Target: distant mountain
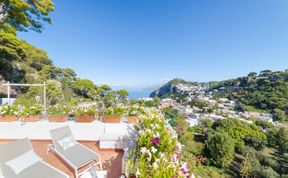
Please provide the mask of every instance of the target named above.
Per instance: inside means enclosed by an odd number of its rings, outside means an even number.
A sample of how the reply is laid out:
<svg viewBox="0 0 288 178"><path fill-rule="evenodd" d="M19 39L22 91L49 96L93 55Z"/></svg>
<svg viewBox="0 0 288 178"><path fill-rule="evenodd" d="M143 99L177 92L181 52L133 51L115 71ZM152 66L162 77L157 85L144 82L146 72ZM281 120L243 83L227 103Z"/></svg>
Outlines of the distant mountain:
<svg viewBox="0 0 288 178"><path fill-rule="evenodd" d="M181 83L185 83L186 84L187 82L185 80L176 78L177 79L174 79L165 84L158 89L153 91L150 95L150 97L157 97L162 98L169 95L170 94L175 93L176 91L176 85Z"/></svg>
<svg viewBox="0 0 288 178"><path fill-rule="evenodd" d="M163 85L158 89L153 91L150 95L150 97L157 97L162 98L170 96L172 94L178 93L177 92L177 86L182 85L190 85L188 86L195 85L205 85L205 83L191 82L183 80L183 79L176 78Z"/></svg>

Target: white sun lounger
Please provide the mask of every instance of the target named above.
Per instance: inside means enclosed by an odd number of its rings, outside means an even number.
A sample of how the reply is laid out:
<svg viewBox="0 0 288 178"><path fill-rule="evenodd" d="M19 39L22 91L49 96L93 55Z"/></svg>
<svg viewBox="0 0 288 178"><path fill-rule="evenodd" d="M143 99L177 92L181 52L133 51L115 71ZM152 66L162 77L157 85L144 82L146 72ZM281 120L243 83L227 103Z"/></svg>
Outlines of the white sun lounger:
<svg viewBox="0 0 288 178"><path fill-rule="evenodd" d="M60 171L43 161L42 161L40 157L38 157L34 151L32 146L29 140L26 138L27 139L22 139L1 145L0 148L0 174L2 171L2 176L6 178L69 178L69 176ZM13 169L13 167L9 166L10 165L6 163L13 161L18 158L18 160L16 163L19 169L19 163L20 161L20 170L21 168L21 162L29 162L29 160L21 160L19 161L19 157L23 156L24 155L28 153L26 152L33 152L31 153L36 155L35 156L39 158L39 161L36 161L32 164L26 168L21 171L16 173Z"/></svg>
<svg viewBox="0 0 288 178"><path fill-rule="evenodd" d="M75 141L75 140L69 127L70 126L66 126L60 128L54 129L50 131L52 139L53 144L52 145L48 145L48 151L51 150L54 152L62 159L74 170L74 174L76 178L77 178L87 171L91 169L94 166L99 165L102 170L100 155L79 143ZM59 139L60 140L66 137L72 137L74 142L76 142L76 144L69 148L64 150L59 143ZM88 166L83 169L81 169L81 173L78 173L79 169L84 167L84 166Z"/></svg>

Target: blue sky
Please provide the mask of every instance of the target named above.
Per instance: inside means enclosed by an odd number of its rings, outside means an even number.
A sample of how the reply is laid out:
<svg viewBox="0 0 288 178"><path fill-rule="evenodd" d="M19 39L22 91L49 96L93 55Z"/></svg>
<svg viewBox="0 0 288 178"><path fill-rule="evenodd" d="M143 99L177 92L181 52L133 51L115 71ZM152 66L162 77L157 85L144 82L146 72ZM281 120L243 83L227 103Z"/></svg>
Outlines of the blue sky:
<svg viewBox="0 0 288 178"><path fill-rule="evenodd" d="M281 70L288 68L288 0L167 0L87 0L83 1L75 0L55 0L56 11L52 14L53 24L45 26L45 30L40 34L33 32L19 33L19 37L45 50L56 65L63 67L69 67L75 70L80 77L90 79L97 83L107 83L114 86L148 86L155 85L176 77L194 81L202 81L221 80L245 75L252 71L258 72L264 69Z"/></svg>

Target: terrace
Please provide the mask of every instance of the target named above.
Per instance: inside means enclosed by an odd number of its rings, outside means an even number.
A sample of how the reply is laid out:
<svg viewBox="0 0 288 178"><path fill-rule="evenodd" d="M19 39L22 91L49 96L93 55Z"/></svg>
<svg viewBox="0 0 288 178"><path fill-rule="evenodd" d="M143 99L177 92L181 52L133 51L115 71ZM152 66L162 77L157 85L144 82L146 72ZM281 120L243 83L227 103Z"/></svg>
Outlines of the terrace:
<svg viewBox="0 0 288 178"><path fill-rule="evenodd" d="M70 176L72 178L74 178L73 172L66 163L61 160L58 156L50 151L47 153L48 144L52 143L50 134L50 130L65 126L69 126L74 136L77 141L100 154L102 163L103 170L107 171L107 177L110 178L120 177L123 171L124 166L123 164L125 151L124 150L129 144L122 140L125 138L134 139L130 132L134 130L133 124L121 123L105 123L98 121L94 121L90 123L77 123L72 121L62 122L50 122L44 119L43 121L23 123L19 121L9 122L0 122L0 145L12 141L23 138L29 138L35 151L44 161ZM105 134L115 138L120 138L115 142L106 142L102 138Z"/></svg>

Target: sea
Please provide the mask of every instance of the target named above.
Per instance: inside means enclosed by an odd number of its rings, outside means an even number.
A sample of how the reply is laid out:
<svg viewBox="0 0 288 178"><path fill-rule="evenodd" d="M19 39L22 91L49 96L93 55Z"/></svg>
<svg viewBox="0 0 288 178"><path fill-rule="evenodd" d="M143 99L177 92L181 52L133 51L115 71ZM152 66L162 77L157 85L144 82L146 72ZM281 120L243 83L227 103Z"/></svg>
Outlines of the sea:
<svg viewBox="0 0 288 178"><path fill-rule="evenodd" d="M134 99L145 98L149 97L149 96L151 92L152 91L129 91L128 90L129 94L128 98L130 99Z"/></svg>

